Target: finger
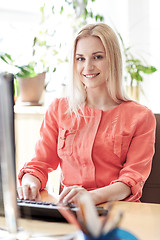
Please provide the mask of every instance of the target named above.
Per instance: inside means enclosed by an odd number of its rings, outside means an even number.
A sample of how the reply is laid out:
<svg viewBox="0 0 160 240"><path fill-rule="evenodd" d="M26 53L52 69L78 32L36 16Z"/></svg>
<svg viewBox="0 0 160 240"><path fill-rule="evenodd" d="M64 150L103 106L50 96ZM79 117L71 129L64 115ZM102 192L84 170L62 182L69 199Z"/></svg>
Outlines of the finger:
<svg viewBox="0 0 160 240"><path fill-rule="evenodd" d="M72 206L77 205L78 201L77 198L78 200L79 193L78 193L73 197L71 197L73 198L69 200L68 203L73 205L70 206L74 205Z"/></svg>
<svg viewBox="0 0 160 240"><path fill-rule="evenodd" d="M75 187L77 188L73 188L64 199L63 201L67 201L65 202L70 203L77 204L79 195L86 191L88 191L82 187L77 187L79 188Z"/></svg>
<svg viewBox="0 0 160 240"><path fill-rule="evenodd" d="M23 193L23 189L21 185L20 187L17 188L18 197L20 200L24 199Z"/></svg>
<svg viewBox="0 0 160 240"><path fill-rule="evenodd" d="M78 188L74 188L69 191L71 192L67 192L69 193L63 198L63 204L65 204L73 202L73 197L75 199L77 194L79 193L79 189Z"/></svg>
<svg viewBox="0 0 160 240"><path fill-rule="evenodd" d="M30 193L30 189L29 185L25 185L21 188L23 188L23 194L24 200L30 200L29 197Z"/></svg>
<svg viewBox="0 0 160 240"><path fill-rule="evenodd" d="M37 187L36 186L32 186L31 188L30 186L30 199L32 200L36 200L36 199L38 196L39 191Z"/></svg>
<svg viewBox="0 0 160 240"><path fill-rule="evenodd" d="M38 194L35 200L37 201L41 201L41 196L39 191L38 190Z"/></svg>
<svg viewBox="0 0 160 240"><path fill-rule="evenodd" d="M59 202L63 202L63 200L68 193L69 193L71 189L69 187L65 187L61 193L59 197Z"/></svg>

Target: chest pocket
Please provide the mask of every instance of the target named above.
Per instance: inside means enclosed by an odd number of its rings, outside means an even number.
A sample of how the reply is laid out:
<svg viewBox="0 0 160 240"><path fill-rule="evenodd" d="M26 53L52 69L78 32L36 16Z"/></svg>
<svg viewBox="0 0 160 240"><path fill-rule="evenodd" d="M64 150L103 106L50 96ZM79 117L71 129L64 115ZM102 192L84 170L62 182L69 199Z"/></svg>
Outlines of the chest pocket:
<svg viewBox="0 0 160 240"><path fill-rule="evenodd" d="M78 130L71 129L67 129L59 128L58 145L58 154L60 157L65 155L69 155L68 156L72 154L73 152L73 143L75 138L76 132Z"/></svg>
<svg viewBox="0 0 160 240"><path fill-rule="evenodd" d="M131 139L130 136L124 136L118 135L120 136L116 136L114 142L114 153L120 158L125 159L127 152L128 152Z"/></svg>

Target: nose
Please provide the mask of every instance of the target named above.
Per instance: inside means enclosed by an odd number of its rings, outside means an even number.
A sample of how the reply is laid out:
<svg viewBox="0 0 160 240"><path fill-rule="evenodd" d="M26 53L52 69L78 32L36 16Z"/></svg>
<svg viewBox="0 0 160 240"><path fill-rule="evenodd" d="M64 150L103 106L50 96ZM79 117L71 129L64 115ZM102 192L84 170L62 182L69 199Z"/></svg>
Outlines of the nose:
<svg viewBox="0 0 160 240"><path fill-rule="evenodd" d="M94 64L92 60L89 59L85 61L85 69L87 72L93 70L94 68Z"/></svg>

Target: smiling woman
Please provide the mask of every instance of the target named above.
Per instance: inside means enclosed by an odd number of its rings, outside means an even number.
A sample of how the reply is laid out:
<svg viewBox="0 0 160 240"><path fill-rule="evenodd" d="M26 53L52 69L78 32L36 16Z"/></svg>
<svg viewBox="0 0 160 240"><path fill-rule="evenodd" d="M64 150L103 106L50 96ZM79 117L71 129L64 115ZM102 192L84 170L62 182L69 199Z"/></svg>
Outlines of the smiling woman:
<svg viewBox="0 0 160 240"><path fill-rule="evenodd" d="M79 102L82 103L86 103L90 106L97 107L101 107L102 110L106 110L114 107L121 103L121 100L127 100L127 99L123 92L122 87L122 59L121 55L120 48L117 36L111 28L105 24L102 23L98 25L91 24L79 32L75 40L74 45L73 73L73 86L75 86L72 93L72 96L74 100L70 102L70 106L76 113L76 105L79 106ZM81 82L77 81L77 77L81 79Z"/></svg>
<svg viewBox="0 0 160 240"><path fill-rule="evenodd" d="M45 115L40 132L40 138L35 147L35 155L31 161L25 164L19 173L19 180L21 185L18 189L20 199L37 199L39 195L39 191L45 188L48 178L48 173L55 170L59 165L61 169L61 181L62 191L59 198L60 202L76 203L79 196L82 192L89 192L95 204L99 204L108 201L120 200L129 201L140 201L143 186L150 172L151 168L152 159L154 152L155 130L155 118L152 112L147 108L133 101L128 100L125 96L122 90L122 67L121 53L116 35L112 29L106 24L101 23L86 25L77 35L74 42L73 61L72 96L67 98L56 98L50 105Z"/></svg>

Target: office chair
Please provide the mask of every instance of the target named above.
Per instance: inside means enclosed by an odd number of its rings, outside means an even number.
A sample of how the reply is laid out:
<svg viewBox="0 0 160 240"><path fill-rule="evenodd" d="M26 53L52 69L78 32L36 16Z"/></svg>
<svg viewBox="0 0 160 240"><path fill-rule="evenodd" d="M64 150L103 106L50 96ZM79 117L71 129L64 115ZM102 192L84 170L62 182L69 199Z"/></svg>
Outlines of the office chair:
<svg viewBox="0 0 160 240"><path fill-rule="evenodd" d="M142 201L140 202L156 203L160 203L160 114L155 114L157 126L156 127L156 132L155 149L155 153L153 157L152 167L151 172L143 188L142 196L140 200Z"/></svg>

